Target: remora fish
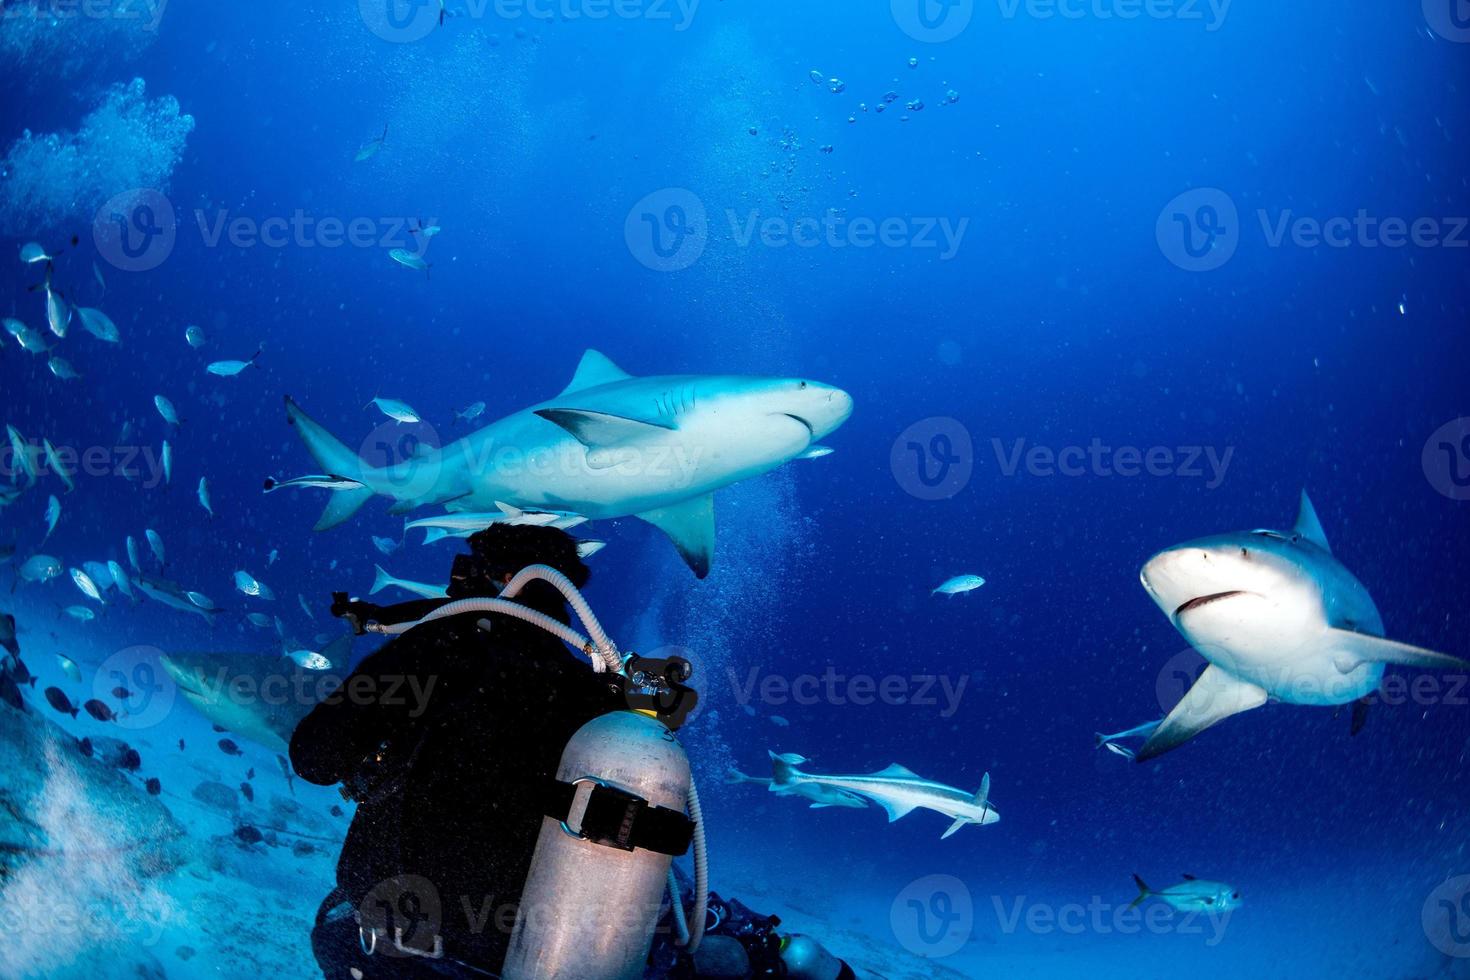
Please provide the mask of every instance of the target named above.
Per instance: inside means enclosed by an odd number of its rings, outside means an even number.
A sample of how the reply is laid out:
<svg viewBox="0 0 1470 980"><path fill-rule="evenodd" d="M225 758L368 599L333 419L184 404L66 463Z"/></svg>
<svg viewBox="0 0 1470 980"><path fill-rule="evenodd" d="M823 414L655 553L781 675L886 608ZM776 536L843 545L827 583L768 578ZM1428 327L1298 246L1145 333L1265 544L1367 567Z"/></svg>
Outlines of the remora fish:
<svg viewBox="0 0 1470 980"><path fill-rule="evenodd" d="M1187 640L1210 664L1137 754L1140 763L1164 754L1224 718L1258 707L1272 699L1291 704L1330 706L1360 702L1354 713L1354 731L1363 725L1363 698L1378 689L1387 663L1434 669L1470 670L1470 662L1385 638L1383 621L1366 588L1333 555L1314 507L1304 491L1296 524L1290 532L1263 530L1220 535L1169 548L1150 559L1141 572L1142 585Z"/></svg>
<svg viewBox="0 0 1470 980"><path fill-rule="evenodd" d="M797 755L772 753L773 778L769 788L773 793L791 793L804 784L816 784L857 794L872 800L887 811L891 823L918 808L931 809L955 820L940 838L945 840L967 824L996 824L1001 819L989 802L989 773L984 776L979 791L972 795L956 788L924 779L905 767L895 764L877 773L862 775L819 775L802 772L796 767L807 760Z"/></svg>
<svg viewBox="0 0 1470 980"><path fill-rule="evenodd" d="M856 808L867 808L867 803L863 798L855 794L814 783L800 784L788 795L801 796L811 801L810 808L815 809L833 807ZM725 782L730 785L753 784L768 788L772 781L770 778L752 777L736 769L730 769L726 775Z"/></svg>
<svg viewBox="0 0 1470 980"><path fill-rule="evenodd" d="M1125 731L1110 735L1095 732L1095 748L1104 748L1113 753L1131 760L1136 759L1136 753L1132 750L1116 743L1131 738L1149 738L1162 722L1162 718L1141 724Z"/></svg>
<svg viewBox="0 0 1470 980"><path fill-rule="evenodd" d="M559 396L506 417L440 449L429 447L404 463L373 468L287 398L288 419L324 471L363 482L364 489L334 494L316 527L321 531L346 521L375 494L394 498L396 510L437 504L457 512L489 512L499 500L521 508L570 512L596 520L636 515L665 531L699 578L708 574L714 548L714 491L770 471L799 456L842 425L852 413L852 398L838 388L799 379L694 375L638 378L627 374L598 352L588 351L568 387ZM487 465L501 451L514 451L516 458L546 460L548 466L514 467Z"/></svg>
<svg viewBox="0 0 1470 980"><path fill-rule="evenodd" d="M264 493L270 493L280 489L293 488L318 488L339 491L361 489L365 486L360 482L343 477L327 474L321 475L309 475L282 481L268 477L264 482Z"/></svg>

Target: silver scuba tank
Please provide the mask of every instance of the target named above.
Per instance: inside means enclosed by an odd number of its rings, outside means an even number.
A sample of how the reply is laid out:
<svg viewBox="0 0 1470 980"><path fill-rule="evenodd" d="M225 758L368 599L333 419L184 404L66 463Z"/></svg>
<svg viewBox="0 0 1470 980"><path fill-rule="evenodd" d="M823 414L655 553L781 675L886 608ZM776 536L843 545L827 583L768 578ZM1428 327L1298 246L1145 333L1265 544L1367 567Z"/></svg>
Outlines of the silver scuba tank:
<svg viewBox="0 0 1470 980"><path fill-rule="evenodd" d="M781 959L787 971L787 976L801 980L837 980L853 976L851 969L819 943L811 937L793 933L782 942Z"/></svg>
<svg viewBox="0 0 1470 980"><path fill-rule="evenodd" d="M672 855L688 845L688 819L683 815L691 780L688 757L668 727L648 713L619 710L590 721L575 734L564 751L557 774L559 784L568 794L565 819L549 816L543 821L502 972L506 980L619 980L642 976L662 905ZM642 845L661 846L671 827L684 832L682 848L677 843L666 853Z"/></svg>

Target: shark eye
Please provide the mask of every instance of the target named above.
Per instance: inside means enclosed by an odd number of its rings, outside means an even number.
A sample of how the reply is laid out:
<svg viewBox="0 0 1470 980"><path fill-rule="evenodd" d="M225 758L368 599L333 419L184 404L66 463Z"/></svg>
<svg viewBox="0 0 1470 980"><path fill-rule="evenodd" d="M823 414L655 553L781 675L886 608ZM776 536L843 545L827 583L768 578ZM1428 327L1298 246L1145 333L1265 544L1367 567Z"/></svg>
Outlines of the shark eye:
<svg viewBox="0 0 1470 980"><path fill-rule="evenodd" d="M1206 897L1204 901L1208 905L1213 905L1215 902L1215 897Z"/></svg>
<svg viewBox="0 0 1470 980"><path fill-rule="evenodd" d="M1240 897L1240 892L1236 891L1237 892L1233 892L1231 897L1238 900Z"/></svg>

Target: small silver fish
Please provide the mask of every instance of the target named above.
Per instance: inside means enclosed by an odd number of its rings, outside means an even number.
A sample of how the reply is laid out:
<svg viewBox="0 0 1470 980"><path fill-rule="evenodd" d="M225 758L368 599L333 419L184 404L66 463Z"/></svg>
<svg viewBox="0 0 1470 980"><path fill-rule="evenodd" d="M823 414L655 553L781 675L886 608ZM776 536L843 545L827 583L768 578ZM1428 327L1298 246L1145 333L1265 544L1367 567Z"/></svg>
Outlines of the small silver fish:
<svg viewBox="0 0 1470 980"><path fill-rule="evenodd" d="M154 402L157 410L167 424L178 427L181 424L173 403L169 399L162 395L155 395Z"/></svg>
<svg viewBox="0 0 1470 980"><path fill-rule="evenodd" d="M430 265L421 257L407 250L400 248L394 248L389 254L392 260L405 267L415 271L423 271L428 275L430 271Z"/></svg>
<svg viewBox="0 0 1470 980"><path fill-rule="evenodd" d="M375 397L368 406L376 406L387 416L400 423L411 424L420 422L421 418L415 410L405 402L394 399Z"/></svg>
<svg viewBox="0 0 1470 980"><path fill-rule="evenodd" d="M101 311L94 308L77 308L77 314L81 321L83 328L100 340L111 343L119 343L121 338L117 327L109 317Z"/></svg>
<svg viewBox="0 0 1470 980"><path fill-rule="evenodd" d="M237 570L234 576L234 581L237 589L248 596L257 597L269 601L274 601L276 597L271 589L260 582L244 570Z"/></svg>
<svg viewBox="0 0 1470 980"><path fill-rule="evenodd" d="M68 361L58 356L52 356L48 362L48 367L55 377L62 380L79 380L81 376Z"/></svg>
<svg viewBox="0 0 1470 980"><path fill-rule="evenodd" d="M207 373L223 377L233 377L252 366L257 366L256 362L264 351L259 349L249 360L227 360L210 363L206 368Z"/></svg>
<svg viewBox="0 0 1470 980"><path fill-rule="evenodd" d="M386 124L381 136L362 145L355 155L354 162L363 162L375 156L384 146L388 132Z"/></svg>
<svg viewBox="0 0 1470 980"><path fill-rule="evenodd" d="M78 605L67 606L63 611L68 615L82 622L89 622L95 620L96 616L95 612L91 609L87 607Z"/></svg>
<svg viewBox="0 0 1470 980"><path fill-rule="evenodd" d="M192 325L186 328L185 335L186 342L193 348L197 349L203 347L206 342L206 338L202 328Z"/></svg>
<svg viewBox="0 0 1470 980"><path fill-rule="evenodd" d="M164 544L159 534L151 529L146 529L145 534L150 546L150 548L161 566L166 564Z"/></svg>
<svg viewBox="0 0 1470 980"><path fill-rule="evenodd" d="M173 464L173 453L171 444L168 440L164 440L162 444L161 453L161 461L164 478L166 484L171 484Z"/></svg>
<svg viewBox="0 0 1470 980"><path fill-rule="evenodd" d="M106 604L97 585L87 573L77 568L71 568L70 574L77 587L86 596L100 603Z"/></svg>
<svg viewBox="0 0 1470 980"><path fill-rule="evenodd" d="M130 565L137 572L141 572L141 567L136 543L133 537L130 535L126 537L126 550Z"/></svg>
<svg viewBox="0 0 1470 980"><path fill-rule="evenodd" d="M47 529L46 533L43 537L43 542L48 539L54 531L61 516L61 506L59 501L54 495L49 497L45 515L47 525Z"/></svg>
<svg viewBox="0 0 1470 980"><path fill-rule="evenodd" d="M56 659L60 668L65 676L76 683L81 683L83 678L80 668L74 661L62 654L57 654Z"/></svg>
<svg viewBox="0 0 1470 980"><path fill-rule="evenodd" d="M65 338L71 318L71 313L60 293L53 291L48 284L46 288L47 314L48 325L52 333L59 338Z"/></svg>
<svg viewBox="0 0 1470 980"><path fill-rule="evenodd" d="M49 439L43 438L43 447L48 466L51 472L61 480L69 493L75 491L75 482L55 446L50 443Z"/></svg>
<svg viewBox="0 0 1470 980"><path fill-rule="evenodd" d="M19 574L22 580L33 583L42 583L58 577L62 574L62 566L59 560L52 556L41 554L36 554L29 558L19 569Z"/></svg>
<svg viewBox="0 0 1470 980"><path fill-rule="evenodd" d="M977 590L986 584L986 580L982 577L977 575L962 575L950 579L934 589L931 594L941 594L951 596L959 595Z"/></svg>
<svg viewBox="0 0 1470 980"><path fill-rule="evenodd" d="M199 501L202 507L208 512L211 517L215 516L211 504L209 491L207 482L207 478L201 477L197 492Z"/></svg>
<svg viewBox="0 0 1470 980"><path fill-rule="evenodd" d="M55 256L49 255L39 243L29 242L22 246L20 250L20 260L26 264L34 264L54 261Z"/></svg>

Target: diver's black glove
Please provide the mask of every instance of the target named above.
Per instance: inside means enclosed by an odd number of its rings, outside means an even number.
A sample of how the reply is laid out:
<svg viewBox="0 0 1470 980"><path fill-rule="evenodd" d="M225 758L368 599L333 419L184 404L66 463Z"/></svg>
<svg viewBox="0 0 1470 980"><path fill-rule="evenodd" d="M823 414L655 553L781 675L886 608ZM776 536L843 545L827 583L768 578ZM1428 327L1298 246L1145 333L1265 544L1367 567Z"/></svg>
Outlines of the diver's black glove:
<svg viewBox="0 0 1470 980"><path fill-rule="evenodd" d="M334 592L330 612L333 617L346 620L356 635L365 635L367 623L378 621L382 608L375 604L351 599L347 592Z"/></svg>

